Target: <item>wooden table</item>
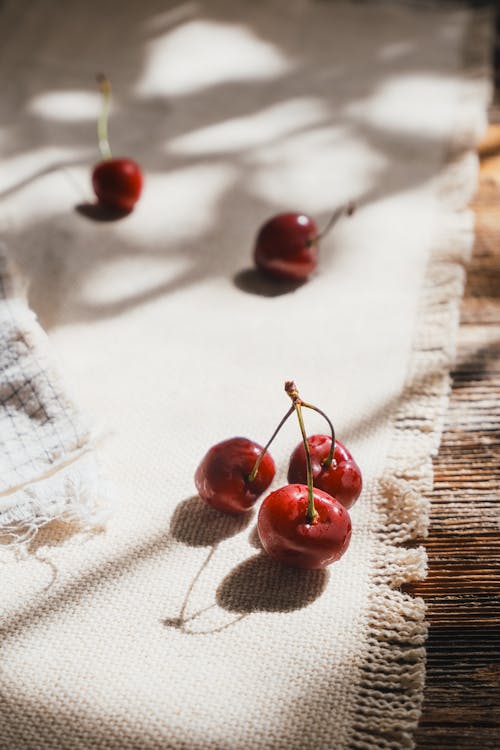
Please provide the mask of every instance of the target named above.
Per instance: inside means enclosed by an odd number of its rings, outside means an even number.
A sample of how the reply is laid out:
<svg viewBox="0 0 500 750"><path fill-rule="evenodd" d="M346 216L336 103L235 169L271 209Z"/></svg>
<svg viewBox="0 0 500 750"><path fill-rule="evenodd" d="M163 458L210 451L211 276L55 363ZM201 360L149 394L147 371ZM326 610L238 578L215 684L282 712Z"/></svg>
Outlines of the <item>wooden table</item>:
<svg viewBox="0 0 500 750"><path fill-rule="evenodd" d="M467 270L467 284L461 311L457 361L446 427L438 457L435 461L435 487L431 498L432 506L430 535L425 542L429 557L429 577L409 590L427 600L429 627L427 681L423 714L417 737L417 750L453 749L458 750L491 750L500 748L500 551L499 538L500 430L500 127L500 110L493 109L492 123L480 147L481 168L479 189L473 203L476 214L476 237L472 260Z"/></svg>

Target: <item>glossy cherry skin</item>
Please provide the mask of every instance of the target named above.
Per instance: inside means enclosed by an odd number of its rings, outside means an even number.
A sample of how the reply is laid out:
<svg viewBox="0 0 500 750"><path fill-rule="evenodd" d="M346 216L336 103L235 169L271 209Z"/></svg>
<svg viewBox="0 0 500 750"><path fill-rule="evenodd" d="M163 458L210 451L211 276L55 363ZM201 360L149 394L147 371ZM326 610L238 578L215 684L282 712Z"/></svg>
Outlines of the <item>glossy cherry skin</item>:
<svg viewBox="0 0 500 750"><path fill-rule="evenodd" d="M308 487L301 484L291 484L272 492L262 503L258 517L258 533L265 551L272 557L289 566L308 569L324 568L339 559L348 547L351 535L351 523L348 511L339 502L323 491L314 488L314 505L318 515L314 523L307 523L306 516L308 504Z"/></svg>
<svg viewBox="0 0 500 750"><path fill-rule="evenodd" d="M143 177L141 169L137 163L127 158L110 158L99 162L94 168L92 174L92 182L94 191L101 205L124 212L130 212L140 197L143 185Z"/></svg>
<svg viewBox="0 0 500 750"><path fill-rule="evenodd" d="M318 230L313 220L304 214L298 213L284 213L275 216L266 222L259 231L254 250L254 260L257 267L268 276L276 279L301 282L307 279L317 266L318 260L318 246L317 242Z"/></svg>
<svg viewBox="0 0 500 750"><path fill-rule="evenodd" d="M203 458L195 473L195 484L201 498L213 507L229 513L241 513L248 510L268 487L274 478L275 466L273 459L268 452L264 455L254 480L250 483L248 478L262 449L260 445L244 437L235 437L219 443L212 447Z"/></svg>
<svg viewBox="0 0 500 750"><path fill-rule="evenodd" d="M348 509L355 503L362 490L362 476L359 468L349 451L340 441L336 440L333 461L329 468L324 468L323 463L328 457L331 445L331 436L318 434L307 438L310 449L314 486L332 496ZM302 442L292 452L288 472L288 482L293 483L303 483L307 481L306 457L304 446Z"/></svg>

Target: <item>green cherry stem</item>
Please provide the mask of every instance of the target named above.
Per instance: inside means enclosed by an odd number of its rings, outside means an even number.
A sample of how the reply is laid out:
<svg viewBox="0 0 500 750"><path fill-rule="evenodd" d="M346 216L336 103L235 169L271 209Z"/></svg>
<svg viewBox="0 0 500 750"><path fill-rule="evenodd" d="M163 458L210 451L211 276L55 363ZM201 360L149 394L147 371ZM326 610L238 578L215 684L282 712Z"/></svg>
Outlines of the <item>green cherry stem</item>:
<svg viewBox="0 0 500 750"><path fill-rule="evenodd" d="M107 77L103 74L97 74L97 80L102 98L102 103L101 112L99 117L97 126L98 144L101 155L104 160L112 159L112 155L108 138L108 119L110 106L111 92L111 84Z"/></svg>
<svg viewBox="0 0 500 750"><path fill-rule="evenodd" d="M327 469L332 463L335 447L335 432L333 424L325 412L316 406L302 400L299 395L296 385L292 380L285 383L285 391L292 401L292 405L278 424L267 443L260 452L250 474L248 476L248 481L252 483L255 479L262 460L269 447L284 424L294 411L296 412L300 428L306 455L306 461L308 496L308 507L306 517L307 523L313 523L317 517L317 512L314 506L312 461L303 418L302 408L307 408L315 411L321 415L326 420L329 425L331 434L331 445L329 453L323 464Z"/></svg>
<svg viewBox="0 0 500 750"><path fill-rule="evenodd" d="M295 407L292 405L288 411L284 416L274 431L271 437L261 451L253 467L251 472L248 477L248 481L250 482L254 481L258 471L261 462L266 452L283 425L295 410Z"/></svg>
<svg viewBox="0 0 500 750"><path fill-rule="evenodd" d="M310 450L308 442L301 408L303 404L299 396L297 388L293 381L287 381L285 384L285 390L292 401L293 407L297 414L298 419L301 432L306 455L307 484L308 490L308 506L306 514L306 522L310 524L314 523L318 515L314 505L314 496L313 477Z"/></svg>
<svg viewBox="0 0 500 750"><path fill-rule="evenodd" d="M320 241L333 227L343 215L351 216L354 212L356 208L356 205L354 201L350 201L350 202L342 206L335 211L334 212L322 230L315 236L308 240L308 245L310 246Z"/></svg>
<svg viewBox="0 0 500 750"><path fill-rule="evenodd" d="M331 444L328 456L322 463L325 468L329 468L332 463L335 449L335 442L336 440L334 427L332 422L325 412L324 412L319 408L302 400L301 401L302 406L313 410L320 414L327 422L330 428L331 436Z"/></svg>

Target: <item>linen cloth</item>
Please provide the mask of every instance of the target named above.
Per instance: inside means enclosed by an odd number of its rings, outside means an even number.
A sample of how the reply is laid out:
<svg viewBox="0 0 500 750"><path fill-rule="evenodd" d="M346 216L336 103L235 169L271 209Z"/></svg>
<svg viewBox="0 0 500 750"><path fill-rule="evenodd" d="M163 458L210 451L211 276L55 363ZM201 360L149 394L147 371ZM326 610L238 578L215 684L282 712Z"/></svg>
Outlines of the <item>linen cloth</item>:
<svg viewBox="0 0 500 750"><path fill-rule="evenodd" d="M432 484L431 456L437 450L447 396L463 270L472 242L472 216L464 209L474 187L477 164L472 148L486 118L489 14L460 8L422 8L389 3L243 2L46 3L23 0L1 8L2 145L1 196L4 239L30 284L30 298L83 408L112 432L100 455L117 489L107 533L86 539L59 537L60 528L39 538L39 556L17 561L2 557L1 749L242 749L411 748L423 694L425 649L424 603L399 591L400 584L425 576L425 550L403 545L425 535L428 521L425 496ZM263 443L288 406L281 385L293 377L304 397L327 411L363 470L366 488L352 512L353 537L347 554L325 573L283 569L262 554L255 535L255 515L235 520L204 507L194 493L192 473L211 444L240 433ZM298 289L282 293L250 274L252 244L259 224L280 210L302 210L325 222L333 209L354 198L360 209L323 240L318 275ZM146 171L146 189L134 213L118 222L95 222L83 204L92 200L89 184L98 101L92 77L104 70L113 82L114 104L110 129L113 152L135 158ZM273 488L285 483L287 458L300 437L291 419L271 451L279 467ZM306 415L309 432L325 431L319 415Z"/></svg>
<svg viewBox="0 0 500 750"><path fill-rule="evenodd" d="M56 520L63 520L88 528L104 522L105 512L101 506L109 490L94 455L91 431L83 416L67 394L50 360L46 337L26 303L25 292L9 262L5 248L0 246L0 540L27 547L41 527Z"/></svg>

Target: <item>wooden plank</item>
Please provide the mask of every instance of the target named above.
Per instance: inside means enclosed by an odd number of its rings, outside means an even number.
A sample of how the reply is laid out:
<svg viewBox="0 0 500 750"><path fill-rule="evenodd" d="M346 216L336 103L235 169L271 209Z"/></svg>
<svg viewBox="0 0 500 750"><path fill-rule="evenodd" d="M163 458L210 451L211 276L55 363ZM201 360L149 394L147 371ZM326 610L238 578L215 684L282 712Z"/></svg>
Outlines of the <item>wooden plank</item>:
<svg viewBox="0 0 500 750"><path fill-rule="evenodd" d="M435 486L431 498L431 530L426 544L430 566L428 579L408 589L427 601L430 631L427 649L427 676L423 715L417 734L417 750L453 749L458 750L496 750L500 745L500 545L499 518L500 456L500 126L492 123L480 147L481 164L479 189L473 204L476 215L476 239L461 310L457 364L452 376L452 393L441 448L434 464Z"/></svg>

